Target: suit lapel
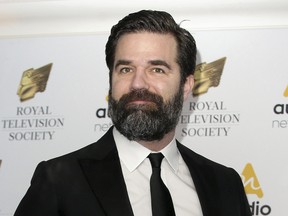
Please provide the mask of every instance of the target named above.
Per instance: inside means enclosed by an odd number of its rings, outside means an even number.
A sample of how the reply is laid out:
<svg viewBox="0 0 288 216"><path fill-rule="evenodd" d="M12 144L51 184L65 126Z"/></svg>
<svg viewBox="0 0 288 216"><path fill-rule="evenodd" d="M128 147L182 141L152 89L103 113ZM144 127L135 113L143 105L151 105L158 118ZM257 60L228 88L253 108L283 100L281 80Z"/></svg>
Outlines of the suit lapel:
<svg viewBox="0 0 288 216"><path fill-rule="evenodd" d="M220 205L218 201L219 201L219 193L218 186L214 184L218 181L215 178L214 172L212 168L201 162L202 160L201 156L198 155L189 149L179 143L177 143L178 148L184 160L188 167L192 177L200 202L202 208L203 216L217 216L221 214L219 209Z"/></svg>
<svg viewBox="0 0 288 216"><path fill-rule="evenodd" d="M119 158L114 139L113 140L112 129L111 129L94 145L98 145L98 152L94 152L97 158L89 159L82 159L79 161L89 184L91 187L96 197L103 209L106 215L113 216L118 216L119 214L127 216L133 216L133 213L122 172Z"/></svg>

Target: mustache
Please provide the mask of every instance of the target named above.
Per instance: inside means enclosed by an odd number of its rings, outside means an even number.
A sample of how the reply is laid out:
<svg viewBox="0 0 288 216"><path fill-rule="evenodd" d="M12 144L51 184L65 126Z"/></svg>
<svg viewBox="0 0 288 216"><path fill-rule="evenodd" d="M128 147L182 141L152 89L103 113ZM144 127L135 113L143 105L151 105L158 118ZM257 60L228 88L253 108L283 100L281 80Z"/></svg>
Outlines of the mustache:
<svg viewBox="0 0 288 216"><path fill-rule="evenodd" d="M119 103L127 105L128 104L131 102L139 100L147 101L152 102L159 106L161 106L162 103L163 105L163 97L154 93L147 91L149 90L143 89L136 89L138 90L133 90L130 92L126 94L125 94L119 99Z"/></svg>

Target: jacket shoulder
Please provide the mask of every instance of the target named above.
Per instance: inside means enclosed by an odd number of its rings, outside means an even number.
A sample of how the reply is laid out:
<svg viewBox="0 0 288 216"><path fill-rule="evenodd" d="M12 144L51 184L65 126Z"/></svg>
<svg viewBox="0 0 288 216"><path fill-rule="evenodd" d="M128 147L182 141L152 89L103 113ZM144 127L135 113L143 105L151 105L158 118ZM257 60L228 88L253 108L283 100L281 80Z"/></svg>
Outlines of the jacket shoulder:
<svg viewBox="0 0 288 216"><path fill-rule="evenodd" d="M233 180L240 178L239 174L232 168L224 165L212 160L205 157L195 152L182 144L178 143L177 141L177 146L185 162L189 168L191 172L201 172L202 175L209 176L215 176L223 180L224 179L235 179Z"/></svg>
<svg viewBox="0 0 288 216"><path fill-rule="evenodd" d="M116 147L115 142L113 137L112 128L110 128L99 140L86 146L74 151L58 157L49 160L48 162L58 161L59 160L80 159L101 159L107 155L111 150Z"/></svg>

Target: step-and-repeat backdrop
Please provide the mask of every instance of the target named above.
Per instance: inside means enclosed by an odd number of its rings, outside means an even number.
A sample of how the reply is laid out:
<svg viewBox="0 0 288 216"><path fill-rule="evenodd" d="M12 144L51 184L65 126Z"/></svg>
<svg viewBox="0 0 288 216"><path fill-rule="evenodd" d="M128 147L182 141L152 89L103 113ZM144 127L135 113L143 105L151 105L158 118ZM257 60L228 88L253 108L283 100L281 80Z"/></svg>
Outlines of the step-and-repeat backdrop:
<svg viewBox="0 0 288 216"><path fill-rule="evenodd" d="M243 181L253 215L287 216L288 174L287 170L288 160L288 54L288 29L251 29L249 30L209 31L191 32L196 39L199 51L198 56L198 63L194 93L185 104L177 132L178 139L184 144L195 151L211 159L236 169ZM107 115L108 72L104 60L104 51L108 34L0 39L0 193L0 216L11 216L28 187L36 165L40 162L78 149L99 139L111 126L111 122Z"/></svg>

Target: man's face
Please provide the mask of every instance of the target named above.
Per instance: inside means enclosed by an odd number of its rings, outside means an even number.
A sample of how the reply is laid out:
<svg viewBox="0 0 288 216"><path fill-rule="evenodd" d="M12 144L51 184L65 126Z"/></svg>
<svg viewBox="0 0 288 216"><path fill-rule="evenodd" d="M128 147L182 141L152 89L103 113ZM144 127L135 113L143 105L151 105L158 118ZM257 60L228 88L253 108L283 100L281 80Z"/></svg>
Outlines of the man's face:
<svg viewBox="0 0 288 216"><path fill-rule="evenodd" d="M188 96L187 87L185 82L184 87L180 85L180 68L176 61L177 53L177 45L173 36L169 34L159 34L143 32L139 33L132 33L121 36L116 47L115 56L109 100L109 113L116 128L129 139L136 140L145 140L149 141L153 140L160 139L168 132L175 128L182 108L183 100Z"/></svg>

